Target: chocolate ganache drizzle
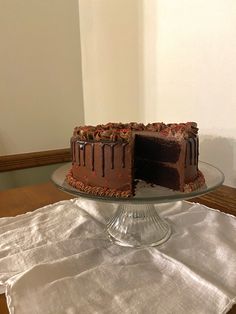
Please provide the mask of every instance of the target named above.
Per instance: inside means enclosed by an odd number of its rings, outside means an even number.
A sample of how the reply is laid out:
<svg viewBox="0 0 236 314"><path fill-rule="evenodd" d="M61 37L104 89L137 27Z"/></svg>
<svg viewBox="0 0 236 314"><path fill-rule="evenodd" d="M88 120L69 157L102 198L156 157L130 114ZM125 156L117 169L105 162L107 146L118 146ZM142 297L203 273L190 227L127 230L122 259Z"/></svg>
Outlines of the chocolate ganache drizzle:
<svg viewBox="0 0 236 314"><path fill-rule="evenodd" d="M95 167L95 155L94 148L95 142L84 141L76 140L72 140L71 143L72 154L73 162L77 163L79 167L80 166L86 166L86 155L87 153L86 146L90 145L91 147L91 170L94 171ZM110 147L110 155L111 169L114 169L115 165L115 155L114 151L115 147L118 143L110 142L101 142L100 144L99 142L101 149L101 165L102 169L101 173L103 178L105 175L105 146L106 146ZM122 146L122 156L121 160L122 168L125 168L125 148L128 143L120 143Z"/></svg>
<svg viewBox="0 0 236 314"><path fill-rule="evenodd" d="M187 164L189 160L189 165L197 165L198 163L198 157L199 153L198 148L198 137L194 137L196 138L189 138L186 144L185 159L185 167L187 167ZM188 153L189 151L189 155Z"/></svg>
<svg viewBox="0 0 236 314"><path fill-rule="evenodd" d="M101 149L102 157L101 155L102 161L102 177L106 176L105 175L105 146L109 146L110 147L111 165L111 169L114 169L114 164L115 160L114 153L114 148L118 143L111 142L107 142L105 143L101 143ZM125 148L128 143L122 143L122 168L125 168Z"/></svg>

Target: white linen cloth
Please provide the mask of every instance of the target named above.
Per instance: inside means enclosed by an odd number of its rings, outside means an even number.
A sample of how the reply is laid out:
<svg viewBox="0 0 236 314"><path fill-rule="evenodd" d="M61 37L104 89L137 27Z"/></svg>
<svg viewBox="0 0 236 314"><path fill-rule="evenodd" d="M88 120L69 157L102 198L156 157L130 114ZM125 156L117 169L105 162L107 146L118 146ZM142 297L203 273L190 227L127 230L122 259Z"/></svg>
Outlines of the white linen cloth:
<svg viewBox="0 0 236 314"><path fill-rule="evenodd" d="M172 234L169 240L160 246L137 249L117 246L108 240L104 231L105 222L115 209L116 205L107 204L80 199L75 199L68 201L62 201L23 215L0 219L0 293L6 293L10 313L21 314L48 313L52 314L97 313L137 313L206 314L226 313L236 301L236 218L199 204L180 202L159 205L160 215L170 222L172 229Z"/></svg>

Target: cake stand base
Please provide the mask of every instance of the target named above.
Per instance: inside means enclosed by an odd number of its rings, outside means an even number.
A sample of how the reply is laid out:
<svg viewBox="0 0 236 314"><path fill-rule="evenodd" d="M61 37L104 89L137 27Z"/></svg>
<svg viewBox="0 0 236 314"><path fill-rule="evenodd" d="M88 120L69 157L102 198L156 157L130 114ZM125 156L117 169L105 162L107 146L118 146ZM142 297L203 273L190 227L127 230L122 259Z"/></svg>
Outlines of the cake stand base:
<svg viewBox="0 0 236 314"><path fill-rule="evenodd" d="M153 204L120 204L117 209L115 213L112 217L108 222L106 227L106 231L111 241L121 246L136 247L154 246L159 245L167 241L171 234L171 229L169 224L159 216Z"/></svg>
<svg viewBox="0 0 236 314"><path fill-rule="evenodd" d="M135 189L135 197L128 199L102 196L89 193L83 192L70 186L65 179L71 167L71 163L62 166L55 170L52 176L52 180L58 188L68 193L92 200L111 203L111 204L118 203L118 209L106 226L106 232L111 240L115 243L123 246L138 247L152 246L159 245L168 240L171 234L171 229L168 223L164 220L160 218L153 204L166 203L171 201L184 200L205 194L213 190L222 184L224 180L224 174L218 169L210 164L199 161L199 169L203 174L205 178L205 185L198 189L191 192L185 192L175 191L155 185L137 185Z"/></svg>

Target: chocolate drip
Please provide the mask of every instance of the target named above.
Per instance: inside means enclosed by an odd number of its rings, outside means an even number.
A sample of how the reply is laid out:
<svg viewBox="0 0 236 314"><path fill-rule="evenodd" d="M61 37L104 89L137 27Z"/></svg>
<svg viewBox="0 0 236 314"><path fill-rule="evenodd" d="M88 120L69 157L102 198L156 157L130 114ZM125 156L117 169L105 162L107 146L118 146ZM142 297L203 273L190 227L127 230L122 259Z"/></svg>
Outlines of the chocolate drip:
<svg viewBox="0 0 236 314"><path fill-rule="evenodd" d="M123 149L122 156L122 168L125 168L125 148L127 144L128 143L123 143L122 146L122 151Z"/></svg>
<svg viewBox="0 0 236 314"><path fill-rule="evenodd" d="M199 139L197 136L196 141L196 164L198 165L199 151Z"/></svg>
<svg viewBox="0 0 236 314"><path fill-rule="evenodd" d="M76 160L75 149L76 149L75 145L75 141L71 141L71 150L72 158L72 162L75 162Z"/></svg>
<svg viewBox="0 0 236 314"><path fill-rule="evenodd" d="M91 157L92 167L92 171L94 171L94 143L91 143Z"/></svg>
<svg viewBox="0 0 236 314"><path fill-rule="evenodd" d="M112 143L111 146L111 169L114 169L114 148L116 144L117 143Z"/></svg>
<svg viewBox="0 0 236 314"><path fill-rule="evenodd" d="M114 159L115 161L114 154L114 148L117 143L103 143L101 147L102 147L102 175L104 178L105 174L105 145L110 146L111 150L111 169L114 169ZM123 144L123 145L127 145L125 144L127 143Z"/></svg>
<svg viewBox="0 0 236 314"><path fill-rule="evenodd" d="M83 166L87 165L86 164L86 145L91 145L91 161L92 171L94 171L95 165L95 151L94 142L87 142L77 141L73 143L72 144L75 161L78 163L78 166L81 166L82 160L83 158ZM106 176L105 175L105 145L110 146L111 152L111 169L114 169L115 164L115 153L114 148L117 143L108 142L106 143L101 143L101 151L102 171L102 177ZM122 167L125 168L125 146L129 143L122 143L122 151L123 149L122 156ZM81 154L81 149L83 152L82 157Z"/></svg>
<svg viewBox="0 0 236 314"><path fill-rule="evenodd" d="M195 148L196 150L195 140L192 138L190 138L189 141L190 150L189 157L189 164L191 165L195 165L195 157L196 153Z"/></svg>
<svg viewBox="0 0 236 314"><path fill-rule="evenodd" d="M83 146L82 151L83 149L83 166L85 166L85 154L86 146L86 142Z"/></svg>
<svg viewBox="0 0 236 314"><path fill-rule="evenodd" d="M81 162L80 153L80 146L78 146L77 153L78 163L79 167L81 165L80 160Z"/></svg>
<svg viewBox="0 0 236 314"><path fill-rule="evenodd" d="M76 145L77 144L79 144L79 141L75 142L75 159L79 166L80 166L80 145Z"/></svg>
<svg viewBox="0 0 236 314"><path fill-rule="evenodd" d="M193 139L194 143L194 165L197 165L197 140L195 139Z"/></svg>
<svg viewBox="0 0 236 314"><path fill-rule="evenodd" d="M114 169L114 148L117 143L103 143L102 145L101 143L102 151L102 175L104 178L105 174L105 145L110 146L111 150L111 169Z"/></svg>
<svg viewBox="0 0 236 314"><path fill-rule="evenodd" d="M114 169L114 146L111 146L111 169Z"/></svg>
<svg viewBox="0 0 236 314"><path fill-rule="evenodd" d="M73 159L75 162L76 158L76 146L74 141L73 143Z"/></svg>
<svg viewBox="0 0 236 314"><path fill-rule="evenodd" d="M187 166L187 158L188 144L187 146L188 142L187 141L185 148L185 164L184 162L185 169Z"/></svg>
<svg viewBox="0 0 236 314"><path fill-rule="evenodd" d="M81 166L81 156L80 152L82 149L83 153L83 166L87 165L86 164L86 145L90 144L91 146L91 159L92 167L92 171L94 171L94 143L92 142L85 142L77 141L78 145L78 165Z"/></svg>
<svg viewBox="0 0 236 314"><path fill-rule="evenodd" d="M190 158L189 156L190 160L190 165L194 164L193 163L193 146L192 139L189 139L190 151Z"/></svg>
<svg viewBox="0 0 236 314"><path fill-rule="evenodd" d="M105 151L104 153L105 144L101 144L102 156L102 177L106 176L105 175Z"/></svg>
<svg viewBox="0 0 236 314"><path fill-rule="evenodd" d="M83 166L85 166L85 147L86 143L82 142L83 143L79 142L79 167L81 164L81 156L80 152L82 149L83 153Z"/></svg>

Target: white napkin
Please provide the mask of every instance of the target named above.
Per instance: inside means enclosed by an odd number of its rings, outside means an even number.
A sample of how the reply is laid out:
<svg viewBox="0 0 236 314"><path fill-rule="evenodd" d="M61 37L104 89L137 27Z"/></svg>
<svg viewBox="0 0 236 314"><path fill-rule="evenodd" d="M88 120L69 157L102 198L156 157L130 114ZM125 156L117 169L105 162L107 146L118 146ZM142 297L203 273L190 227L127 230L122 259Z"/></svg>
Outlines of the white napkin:
<svg viewBox="0 0 236 314"><path fill-rule="evenodd" d="M120 247L110 243L104 232L104 223L115 209L115 205L94 202L81 199L74 199L53 204L20 216L0 219L0 290L6 293L9 310L13 314L56 313L156 313L207 314L226 313L236 301L236 218L198 204L180 202L158 205L162 216L168 219L172 228L172 237L161 246L138 249Z"/></svg>

